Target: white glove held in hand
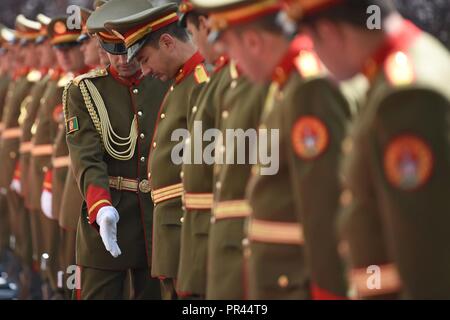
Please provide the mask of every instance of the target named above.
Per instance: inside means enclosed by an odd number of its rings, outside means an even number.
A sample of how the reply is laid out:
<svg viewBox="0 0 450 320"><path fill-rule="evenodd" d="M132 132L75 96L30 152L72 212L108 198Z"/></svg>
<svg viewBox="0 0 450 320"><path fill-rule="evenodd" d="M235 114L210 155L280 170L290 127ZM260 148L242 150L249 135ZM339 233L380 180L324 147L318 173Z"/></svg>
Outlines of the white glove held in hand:
<svg viewBox="0 0 450 320"><path fill-rule="evenodd" d="M103 242L107 251L109 251L114 258L118 257L122 253L117 243L117 223L119 220L119 215L117 211L114 207L110 206L106 206L99 209L97 214L96 221L100 228L99 232Z"/></svg>
<svg viewBox="0 0 450 320"><path fill-rule="evenodd" d="M53 219L52 212L52 193L44 189L41 195L41 207L42 211L47 218L52 219Z"/></svg>
<svg viewBox="0 0 450 320"><path fill-rule="evenodd" d="M21 193L21 184L20 180L16 179L13 179L11 183L10 188L13 192L14 191L19 194Z"/></svg>

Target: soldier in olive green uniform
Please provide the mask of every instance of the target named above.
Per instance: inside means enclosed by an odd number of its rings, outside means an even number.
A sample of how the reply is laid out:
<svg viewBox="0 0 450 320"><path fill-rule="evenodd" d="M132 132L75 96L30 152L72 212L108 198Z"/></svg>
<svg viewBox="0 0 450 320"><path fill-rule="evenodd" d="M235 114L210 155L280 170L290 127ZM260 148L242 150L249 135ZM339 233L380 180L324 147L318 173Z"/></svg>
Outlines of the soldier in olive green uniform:
<svg viewBox="0 0 450 320"><path fill-rule="evenodd" d="M30 167L30 198L29 205L31 213L31 227L33 240L35 261L41 260L40 265L43 277L46 281L44 289L44 298L50 298L57 289L58 252L59 240L59 228L57 219L52 213L48 206L42 212L42 193L45 187L51 189L52 166L51 156L54 151L53 144L57 133L58 123L62 109L62 94L65 84L73 77L61 68L48 71L50 78L42 96L36 119L31 131L33 135L32 139ZM72 69L77 70L79 68L73 58L61 59L66 54L72 55L69 50L75 50L72 44L79 34L68 32L65 26L65 18L54 18L48 26L49 39L45 39L43 45L59 46L55 51L57 59L68 73ZM69 51L62 52L66 49Z"/></svg>
<svg viewBox="0 0 450 320"><path fill-rule="evenodd" d="M78 217L81 207L81 195L76 184L68 184L73 188L70 190L65 190L67 177L69 174L73 175L69 167L70 163L69 152L66 141L66 132L62 105L54 110L54 116L58 123L58 131L53 146L52 162L51 181L51 190L46 190L44 185L44 193L49 192L51 195L51 202L48 203L51 208L52 216L57 219L60 227L59 240L58 246L54 247L54 258L52 270L52 275L57 281L58 290L62 296L65 287L64 283L63 276L67 268L66 263L63 262L63 256L70 254L75 255L75 251L69 252L65 251L73 247L65 245L65 241L68 237L67 236L65 227L60 224L67 211L78 212ZM81 42L78 41L80 34L84 30L82 29L72 39L74 48L73 51L77 57L78 63L73 69L69 70L72 74L71 77L66 77L67 82L72 78L88 72L91 68L84 63L84 57L81 51ZM70 197L76 202L71 203L66 201L66 207L62 206L63 196L64 192L70 193ZM67 298L71 297L71 290L66 291ZM85 24L86 19L85 15L82 15L82 23ZM41 200L46 201L44 197ZM68 82L63 85L67 85Z"/></svg>
<svg viewBox="0 0 450 320"><path fill-rule="evenodd" d="M200 164L195 164L194 160L196 156L194 152L203 152L206 144L202 146L201 150L195 150L195 143L190 143L185 147L190 149L189 153L191 157L187 163L183 163L182 177L184 192L183 198L184 214L182 220L180 262L177 280L177 292L180 297L205 299L206 293L207 263L207 249L209 228L213 201L213 163L206 163L204 158ZM180 24L187 28L200 52L204 56L206 61L214 66L210 79L199 94L197 101L188 114L188 127L190 134L190 141L195 141L203 131L216 127L216 115L218 114L222 96L228 89L231 81L228 65L228 58L217 53L207 41L208 31L206 24L207 15L201 15L195 11L190 1L185 1L180 5L179 10L182 15L180 19ZM201 124L202 132L197 132L198 124Z"/></svg>
<svg viewBox="0 0 450 320"><path fill-rule="evenodd" d="M61 228L60 257L60 270L58 274L58 286L63 289L66 299L71 299L72 295L72 290L68 287L67 282L72 270L76 263L76 232L83 201L82 197L72 170L70 166L70 158L68 152L67 155L62 157L53 159L53 166L64 164L69 164L69 167L65 175L64 183L59 201L55 201L57 197L54 194L53 203L53 210L58 210L59 224ZM98 52L98 40L88 35L86 22L92 12L88 9L80 7L81 15L81 34L77 41L81 43L81 50L84 55L84 64L94 69L100 64ZM63 123L61 133L62 143L66 144L65 133L65 126Z"/></svg>
<svg viewBox="0 0 450 320"><path fill-rule="evenodd" d="M170 88L160 109L157 124L153 136L148 162L148 175L152 192L152 198L155 205L153 239L152 276L162 279L162 294L164 299L176 299L175 286L179 263L181 222L183 214L181 198L183 191L183 187L180 176L181 170L181 163L171 158L173 148L181 143L172 140L171 136L175 130L187 127L187 116L194 106L194 102L201 87L199 84L204 83L208 78L203 62L204 58L197 52L184 29L177 25L178 18L176 13L177 7L174 3L154 8L150 5L147 10L133 16L106 23L107 28L122 36L127 47L129 59L137 55L144 73L151 73L163 80L173 79L174 83ZM159 54L160 58L152 61L145 55L151 53ZM164 41L167 45L161 46Z"/></svg>
<svg viewBox="0 0 450 320"><path fill-rule="evenodd" d="M210 233L208 244L207 275L207 299L240 300L245 298L244 280L243 249L242 242L245 237L244 232L244 226L247 218L250 214L250 208L245 198L245 189L250 176L251 164L228 164L224 162L214 164L214 180L213 215L211 219ZM241 129L245 131L257 128L267 88L266 86L255 86L243 75L232 61L227 69L231 81L228 89L222 99L216 122L224 138L227 130ZM234 150L225 150L222 146L215 152L221 152L222 160L227 151L237 154L239 144L235 143ZM245 154L248 160L249 153Z"/></svg>
<svg viewBox="0 0 450 320"><path fill-rule="evenodd" d="M0 188L4 189L8 189L8 204L11 224L15 238L15 248L16 253L25 263L29 260L28 256L30 252L31 244L28 237L29 224L24 202L21 196L19 150L20 152L20 139L22 135L19 119L22 107L28 101L24 101L37 79L34 75L36 71L31 69L37 66L37 63L34 45L27 39L39 36L40 27L39 23L28 20L24 16L20 15L16 19L16 35L20 42L20 48L22 63L22 67L15 82L10 96L6 104L3 117L4 127L2 134L1 148L0 155L2 166L4 171L0 180Z"/></svg>
<svg viewBox="0 0 450 320"><path fill-rule="evenodd" d="M43 186L44 176L51 166L52 142L56 133L56 122L53 117L54 108L61 103L62 87L57 87L62 71L53 68L49 70L49 74L50 78L40 101L35 121L31 129L32 137L31 141L32 145L29 172L29 201L28 206L31 214L30 218L33 249L33 259L36 264L37 268L39 268L42 254L46 252L44 245L44 236L49 234L58 230L55 221L44 215L41 209L41 197Z"/></svg>
<svg viewBox="0 0 450 320"><path fill-rule="evenodd" d="M357 119L345 144L344 181L345 188L342 194L342 214L340 222L343 237L350 254L352 270L350 276L353 293L360 298L391 298L397 296L412 299L450 299L450 257L448 250L449 233L447 227L450 204L449 197L448 118L450 110L450 91L448 85L450 78L450 53L433 38L399 16L389 1L377 1L382 14L383 30L369 31L366 27L366 8L372 1L353 1L347 0L339 3L319 1L305 9L306 1L296 1L298 7L303 8L305 23L315 22L319 31L323 22L328 24L330 33L312 37L323 56L323 60L338 79L345 79L360 71L364 72L371 83L364 108ZM336 22L350 30L348 34L338 40L341 45L341 51L330 48L327 41L336 36ZM341 54L351 43L352 49L356 45L360 48L349 57Z"/></svg>
<svg viewBox="0 0 450 320"><path fill-rule="evenodd" d="M244 225L251 212L251 208L245 198L245 190L251 174L251 166L248 162L244 164L231 164L224 161L221 163L215 162L214 173L214 192L213 215L211 222L208 249L207 278L207 299L241 300L246 298L243 255ZM223 136L226 137L226 130L242 129L244 131L257 128L260 120L264 99L267 93L267 86L259 86L252 84L243 74L233 61L228 68L230 79L229 87L222 99L216 122ZM227 153L238 154L238 144L234 143L234 150L225 150L226 138L216 151L221 153L219 158L223 158ZM249 154L246 150L245 157L249 160Z"/></svg>
<svg viewBox="0 0 450 320"><path fill-rule="evenodd" d="M151 263L152 241L153 206L150 197L145 165L158 110L168 86L150 77L143 77L135 60L127 63L126 50L121 40L106 31L103 26L105 19L117 17L117 2L111 1L96 10L87 21L88 32L96 34L101 44L108 52L112 64L106 69L98 69L77 78L67 87L64 96L67 139L73 170L85 201L82 210L77 233L76 255L80 282L76 292L76 299L122 299L124 290L124 282L129 269L132 273L134 296L141 299L156 299L160 297L158 281L150 278L149 267ZM114 230L105 225L103 220L105 216L110 220ZM128 7L129 15L139 10L136 2L136 7ZM140 1L141 4L149 5L147 1Z"/></svg>
<svg viewBox="0 0 450 320"><path fill-rule="evenodd" d="M11 81L10 73L12 72L10 65L12 56L10 51L8 42L12 40L4 37L6 30L4 27L0 27L0 91L0 136L3 130L3 124L2 119L6 98ZM9 220L7 204L7 198L0 192L0 261L4 256L9 247L10 235Z"/></svg>
<svg viewBox="0 0 450 320"><path fill-rule="evenodd" d="M252 177L248 189L248 197L252 212L248 227L248 239L243 240L250 245L245 252L248 263L249 299L325 299L344 298L346 294L346 284L342 267L337 251L337 243L333 223L339 198L338 165L341 144L350 115L348 105L338 88L320 74L320 63L312 50L308 39L299 37L289 42L277 20L281 4L277 1L243 1L224 8L224 4L217 5L210 17L213 28L220 31L225 24L232 30L222 36L225 45L229 44L233 33L240 32L243 43L257 31L261 37L272 37L259 47L259 57L252 56L251 49L241 56L232 44L228 46L230 56L238 58L253 81L263 82L272 80L265 103L260 125L260 134L264 134L264 129L270 135L265 152L277 156L277 167L271 171L273 163L266 165L261 162L252 169ZM327 201L320 201L325 194ZM265 150L266 146L260 144L259 147Z"/></svg>
<svg viewBox="0 0 450 320"><path fill-rule="evenodd" d="M40 100L50 79L48 72L53 55L49 57L43 57L40 61L39 69L36 69L29 73L28 78L34 84L29 94L25 99L22 104L19 122L22 132L20 143L20 174L15 182L20 188L21 201L24 202L26 211L21 226L26 244L22 253L22 267L24 268L23 277L24 282L21 291L22 298L26 298L31 284L31 277L37 276L32 267L33 256L31 227L30 216L30 199L29 168L30 168L32 128L40 105ZM35 44L36 50L32 53L36 57L48 53L41 50L43 45L43 36L46 32L46 26L41 23L41 28L36 39Z"/></svg>

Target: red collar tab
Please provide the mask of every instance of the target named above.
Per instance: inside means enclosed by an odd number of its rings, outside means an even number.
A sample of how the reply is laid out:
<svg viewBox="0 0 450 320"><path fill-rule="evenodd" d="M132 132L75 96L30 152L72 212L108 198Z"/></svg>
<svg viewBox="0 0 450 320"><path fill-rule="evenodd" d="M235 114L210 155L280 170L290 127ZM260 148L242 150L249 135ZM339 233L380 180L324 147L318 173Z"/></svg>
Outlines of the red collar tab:
<svg viewBox="0 0 450 320"><path fill-rule="evenodd" d="M55 68L53 68L48 71L50 72L48 72L51 77L52 80L55 81L59 80L62 74L63 74L63 70L59 67Z"/></svg>
<svg viewBox="0 0 450 320"><path fill-rule="evenodd" d="M28 67L23 67L19 69L14 73L13 79L16 80L27 75L30 71L30 68Z"/></svg>
<svg viewBox="0 0 450 320"><path fill-rule="evenodd" d="M403 25L397 30L393 33L388 35L385 41L381 46L368 60L365 64L362 69L362 73L370 80L374 79L383 64L390 54L396 51L406 51L412 44L422 32L412 22L408 20L404 20Z"/></svg>
<svg viewBox="0 0 450 320"><path fill-rule="evenodd" d="M180 68L175 78L175 84L179 84L181 82L194 71L196 66L204 62L204 57L197 51L195 54L184 63L183 67Z"/></svg>
<svg viewBox="0 0 450 320"><path fill-rule="evenodd" d="M143 75L140 69L132 76L128 77L124 77L120 76L118 72L114 67L110 65L108 68L109 72L114 79L127 87L138 86L142 79L143 79Z"/></svg>
<svg viewBox="0 0 450 320"><path fill-rule="evenodd" d="M225 66L229 63L230 60L228 56L224 55L221 55L214 63L214 68L213 72L216 73L220 71Z"/></svg>
<svg viewBox="0 0 450 320"><path fill-rule="evenodd" d="M47 67L43 67L39 69L39 70L43 76L47 75L49 72L49 68Z"/></svg>
<svg viewBox="0 0 450 320"><path fill-rule="evenodd" d="M92 68L88 66L86 66L81 69L77 71L73 72L74 76L76 77L80 75L84 74L90 71L91 69L92 71Z"/></svg>
<svg viewBox="0 0 450 320"><path fill-rule="evenodd" d="M280 87L284 85L289 77L290 73L296 68L295 61L301 50L312 50L313 46L312 41L307 37L302 35L293 39L288 50L285 55L281 60L281 61L275 69L272 75L272 81L278 83Z"/></svg>

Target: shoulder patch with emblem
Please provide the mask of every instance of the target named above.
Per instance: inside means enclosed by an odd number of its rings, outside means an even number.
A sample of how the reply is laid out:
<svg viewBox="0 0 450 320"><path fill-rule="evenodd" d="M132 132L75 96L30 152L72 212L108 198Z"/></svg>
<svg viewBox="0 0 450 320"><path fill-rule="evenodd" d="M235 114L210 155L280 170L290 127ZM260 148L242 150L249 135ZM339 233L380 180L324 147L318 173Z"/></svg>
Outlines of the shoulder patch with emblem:
<svg viewBox="0 0 450 320"><path fill-rule="evenodd" d="M198 64L200 65L197 65L194 72L194 76L197 83L198 84L200 84L209 81L209 76L207 71L204 65L202 64Z"/></svg>
<svg viewBox="0 0 450 320"><path fill-rule="evenodd" d="M85 79L90 79L107 76L108 75L108 71L106 69L102 68L98 69L95 69L88 72L84 74L77 76L73 81L73 82L77 87L81 81Z"/></svg>
<svg viewBox="0 0 450 320"><path fill-rule="evenodd" d="M79 126L78 119L77 117L72 117L66 121L66 133L69 134L70 134L79 130Z"/></svg>
<svg viewBox="0 0 450 320"><path fill-rule="evenodd" d="M385 62L384 68L386 76L390 84L396 86L401 86L408 85L414 82L415 78L415 72L413 64L410 58L404 52L398 51L389 55Z"/></svg>
<svg viewBox="0 0 450 320"><path fill-rule="evenodd" d="M313 116L303 116L296 121L291 132L291 137L293 149L300 158L307 160L314 160L323 154L327 149L329 142L329 133L327 128L323 121L317 117Z"/></svg>
<svg viewBox="0 0 450 320"><path fill-rule="evenodd" d="M303 78L307 78L319 76L321 72L321 63L318 57L314 51L308 50L301 50L299 54L295 59L295 64L298 71Z"/></svg>
<svg viewBox="0 0 450 320"><path fill-rule="evenodd" d="M405 134L394 139L389 143L385 151L384 158L384 168L388 181L395 187L407 191L412 191L427 183L431 176L434 165L434 158L433 153L429 145L422 139L416 136Z"/></svg>

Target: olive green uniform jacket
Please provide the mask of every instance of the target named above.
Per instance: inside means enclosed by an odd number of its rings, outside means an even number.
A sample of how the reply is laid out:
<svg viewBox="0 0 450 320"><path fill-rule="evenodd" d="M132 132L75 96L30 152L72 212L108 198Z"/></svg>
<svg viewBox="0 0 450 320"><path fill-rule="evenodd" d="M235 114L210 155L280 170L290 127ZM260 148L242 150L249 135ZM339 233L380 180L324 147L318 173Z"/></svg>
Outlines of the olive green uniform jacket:
<svg viewBox="0 0 450 320"><path fill-rule="evenodd" d="M158 109L167 86L159 81L148 77L133 80L120 78L113 68L92 71L77 78L66 88L65 99L66 138L70 154L72 168L84 200L79 220L77 233L76 254L77 265L106 270L125 270L131 268L145 268L150 265L152 242L153 206L150 198L145 165ZM96 218L99 209L105 206L114 206L121 216L117 226L117 242L123 254L115 258L106 250L99 233ZM127 150L119 147L109 140L106 142L112 149L106 149L105 140L108 134L100 131L100 122L106 128L110 123L110 133L115 132L116 142L125 143L123 139L118 141L118 137L127 137L132 133L137 140L127 144L135 150L121 154L126 158L121 158L119 153ZM103 110L103 116L99 116L99 110ZM96 96L96 90L100 97Z"/></svg>
<svg viewBox="0 0 450 320"><path fill-rule="evenodd" d="M173 148L181 143L176 138L172 140L172 135L176 129L187 129L187 117L195 102L197 95L201 88L200 84L207 80L207 74L203 63L204 59L199 53L195 53L180 69L174 83L170 88L166 95L159 111L157 123L153 136L148 162L148 175L152 191L152 198L155 204L153 238L152 276L161 278L176 278L179 264L181 224L183 214L181 198L183 191L180 174L182 169L181 163L175 163L172 158Z"/></svg>
<svg viewBox="0 0 450 320"><path fill-rule="evenodd" d="M449 52L434 39L406 21L401 30L387 40L387 44L369 60L365 72L371 82L365 106L357 119L345 144L345 159L343 170L345 188L342 195L342 212L340 223L343 240L343 246L350 255L351 268L350 277L354 296L361 298L386 298L401 297L411 299L450 299L450 277L448 273L450 265L448 222L450 181L449 158L449 127L448 120L450 112L450 60Z"/></svg>
<svg viewBox="0 0 450 320"><path fill-rule="evenodd" d="M199 94L197 101L188 114L188 127L190 134L190 142L188 146L190 158L188 163L183 163L182 179L184 191L183 200L184 213L182 220L180 262L177 280L177 292L179 296L195 295L204 297L206 292L207 245L213 198L213 163L207 163L203 157L203 153L211 142L203 141L203 135L205 131L216 127L216 116L218 112L222 96L228 88L231 80L228 68L228 59L222 55L217 61L211 76ZM203 142L199 146L195 143L196 139ZM195 157L202 157L200 161L195 161Z"/></svg>
<svg viewBox="0 0 450 320"><path fill-rule="evenodd" d="M232 299L241 300L245 298L243 252L242 240L244 239L244 224L250 213L250 208L245 198L245 189L250 175L251 165L248 161L249 157L248 144L245 150L246 164L226 163L225 158L229 152L236 155L239 150L237 140L229 149L225 148L226 142L226 131L235 129L244 131L257 128L259 121L267 88L266 86L256 86L249 82L245 77L241 76L233 61L227 69L230 74L230 81L227 90L220 101L216 122L224 138L224 144L215 149L219 156L214 168L214 187L213 212L208 243L207 274L207 299Z"/></svg>
<svg viewBox="0 0 450 320"><path fill-rule="evenodd" d="M268 166L260 164L252 169L253 177L249 185L248 196L253 211L248 227L249 252L248 257L249 299L323 299L346 298L346 283L342 266L337 249L337 235L335 231L335 218L338 204L339 192L338 166L341 153L341 145L350 116L349 106L336 85L321 75L320 63L304 38L300 37L293 40L290 48L276 69L266 102L259 129L268 129L268 152L279 155L279 167L277 172L263 172ZM272 136L277 132L279 136L272 141Z"/></svg>
<svg viewBox="0 0 450 320"><path fill-rule="evenodd" d="M0 192L0 255L3 249L9 248L10 226L8 212L7 203L5 195ZM3 112L5 104L6 97L9 90L10 85L11 81L9 75L5 74L0 77L0 136L3 130L3 123L1 120L3 116Z"/></svg>

